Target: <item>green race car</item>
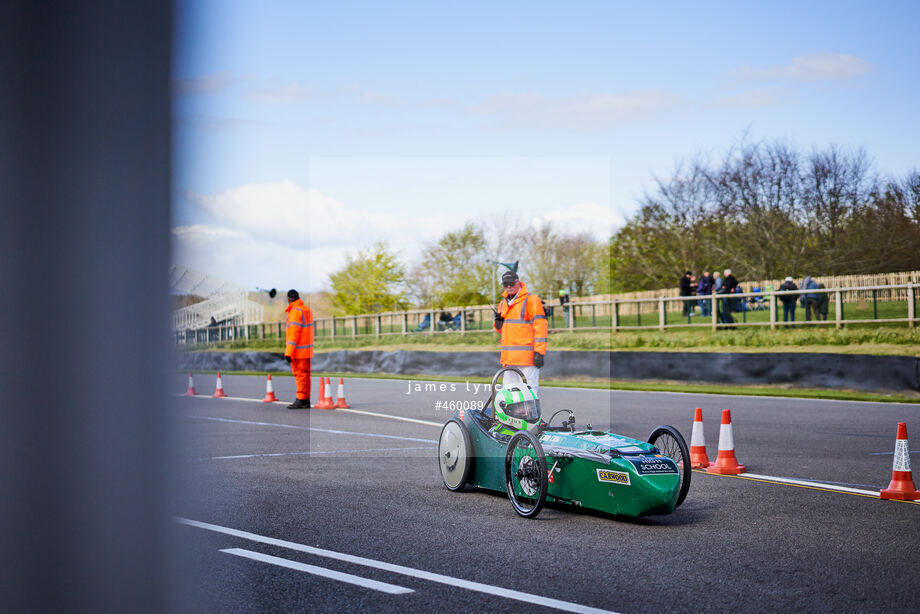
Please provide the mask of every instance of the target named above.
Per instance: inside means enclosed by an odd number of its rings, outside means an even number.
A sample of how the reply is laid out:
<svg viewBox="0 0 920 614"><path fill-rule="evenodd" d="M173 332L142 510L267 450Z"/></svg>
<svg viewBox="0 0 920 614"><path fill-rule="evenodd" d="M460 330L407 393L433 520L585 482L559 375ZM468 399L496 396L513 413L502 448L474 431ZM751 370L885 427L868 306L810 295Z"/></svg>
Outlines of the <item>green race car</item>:
<svg viewBox="0 0 920 614"><path fill-rule="evenodd" d="M439 465L444 485L451 491L463 491L467 485L489 490L506 492L516 513L528 518L537 517L547 500L588 508L616 515L635 516L670 514L684 501L690 486L689 452L681 434L672 426L660 426L653 431L647 442L591 428L576 431L574 413L566 409L556 411L547 422L542 420L539 400L520 371L513 367L504 367L493 376L490 398L481 409L460 411L443 425L438 446ZM496 387L499 377L507 371L517 372L522 383ZM553 420L561 413L566 417L554 427Z"/></svg>

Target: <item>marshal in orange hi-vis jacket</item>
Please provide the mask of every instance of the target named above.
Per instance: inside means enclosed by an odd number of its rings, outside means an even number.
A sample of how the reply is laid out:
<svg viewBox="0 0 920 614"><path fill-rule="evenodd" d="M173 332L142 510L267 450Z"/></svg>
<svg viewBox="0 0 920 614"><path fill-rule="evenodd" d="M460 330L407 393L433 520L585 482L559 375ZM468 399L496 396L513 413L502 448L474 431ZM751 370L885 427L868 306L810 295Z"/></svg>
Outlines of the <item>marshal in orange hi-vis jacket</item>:
<svg viewBox="0 0 920 614"><path fill-rule="evenodd" d="M291 290L288 295L287 320L285 356L290 358L292 372L295 377L297 388L297 400L287 407L294 409L309 408L311 367L310 360L313 356L314 332L314 325L312 312L295 291Z"/></svg>
<svg viewBox="0 0 920 614"><path fill-rule="evenodd" d="M537 295L528 293L525 283L520 282L520 289L509 303L509 290L504 291L499 307L499 316L504 319L503 325L493 327L501 333L501 366L534 366L534 354L546 355L547 348L548 324L542 303Z"/></svg>

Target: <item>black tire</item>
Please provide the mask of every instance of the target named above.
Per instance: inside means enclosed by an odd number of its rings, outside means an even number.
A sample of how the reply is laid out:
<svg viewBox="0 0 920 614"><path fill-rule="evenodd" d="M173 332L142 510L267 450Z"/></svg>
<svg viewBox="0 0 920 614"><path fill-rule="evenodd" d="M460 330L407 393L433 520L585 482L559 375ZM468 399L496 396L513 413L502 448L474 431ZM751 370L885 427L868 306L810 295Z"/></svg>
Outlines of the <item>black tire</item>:
<svg viewBox="0 0 920 614"><path fill-rule="evenodd" d="M451 418L444 424L439 438L438 449L438 459L443 483L448 490L456 492L462 491L468 482L473 462L471 439L466 425L456 418Z"/></svg>
<svg viewBox="0 0 920 614"><path fill-rule="evenodd" d="M690 469L690 461L689 450L683 437L677 429L671 426L664 425L655 428L649 437L648 442L655 446L666 456L674 460L677 465L681 480L679 493L676 501L675 508L680 506L686 498L690 485L692 473Z"/></svg>
<svg viewBox="0 0 920 614"><path fill-rule="evenodd" d="M548 476L546 458L541 444L533 434L527 431L520 431L511 438L507 447L504 467L507 493L513 507L518 514L526 518L535 518L544 507L548 486Z"/></svg>

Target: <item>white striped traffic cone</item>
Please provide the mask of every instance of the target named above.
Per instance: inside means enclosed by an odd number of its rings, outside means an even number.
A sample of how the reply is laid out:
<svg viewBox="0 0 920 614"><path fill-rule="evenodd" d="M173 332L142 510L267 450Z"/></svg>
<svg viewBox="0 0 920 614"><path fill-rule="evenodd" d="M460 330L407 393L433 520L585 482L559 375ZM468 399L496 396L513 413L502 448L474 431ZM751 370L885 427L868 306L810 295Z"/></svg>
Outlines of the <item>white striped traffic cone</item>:
<svg viewBox="0 0 920 614"><path fill-rule="evenodd" d="M745 472L746 467L738 462L735 455L733 439L733 433L730 410L728 409L723 409L720 431L718 455L715 463L710 465L706 470L710 473L732 475L737 475Z"/></svg>
<svg viewBox="0 0 920 614"><path fill-rule="evenodd" d="M223 390L221 374L219 370L217 375L216 386L216 390L212 397L213 398L221 398L227 396Z"/></svg>
<svg viewBox="0 0 920 614"><path fill-rule="evenodd" d="M266 387L266 394L263 400L263 402L267 403L279 401L278 400L274 393L272 379L270 374L267 374Z"/></svg>
<svg viewBox="0 0 920 614"><path fill-rule="evenodd" d="M193 378L193 374L189 371L188 384L188 389L184 396L197 396L198 394L195 388Z"/></svg>
<svg viewBox="0 0 920 614"><path fill-rule="evenodd" d="M899 421L897 432L893 463L892 478L887 489L880 491L880 498L884 499L909 500L920 500L920 493L913 482L910 464L906 423Z"/></svg>
<svg viewBox="0 0 920 614"><path fill-rule="evenodd" d="M340 377L338 386L336 408L350 408L350 405L347 404L344 393L344 378Z"/></svg>
<svg viewBox="0 0 920 614"><path fill-rule="evenodd" d="M704 434L704 429L701 408L696 408L692 431L690 449L690 461L692 469L706 468L711 464L706 453Z"/></svg>
<svg viewBox="0 0 920 614"><path fill-rule="evenodd" d="M320 379L320 386L318 396L318 403L314 406L314 409L334 409L335 407L329 395L331 394L329 389L332 386L326 382L328 378L322 377Z"/></svg>

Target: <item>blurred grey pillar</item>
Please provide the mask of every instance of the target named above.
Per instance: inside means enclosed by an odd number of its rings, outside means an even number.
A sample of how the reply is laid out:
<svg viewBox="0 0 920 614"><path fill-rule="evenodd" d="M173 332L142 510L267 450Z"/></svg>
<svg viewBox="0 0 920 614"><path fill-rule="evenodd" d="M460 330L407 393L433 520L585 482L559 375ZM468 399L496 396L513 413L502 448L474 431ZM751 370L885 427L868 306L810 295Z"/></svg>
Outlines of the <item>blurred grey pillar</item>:
<svg viewBox="0 0 920 614"><path fill-rule="evenodd" d="M0 271L0 357L0 561L0 612L147 612L167 610L169 512L166 462L169 425L163 382L168 357L167 332L170 193L170 72L171 4L167 1L73 0L42 2L4 0L0 9Z"/></svg>

